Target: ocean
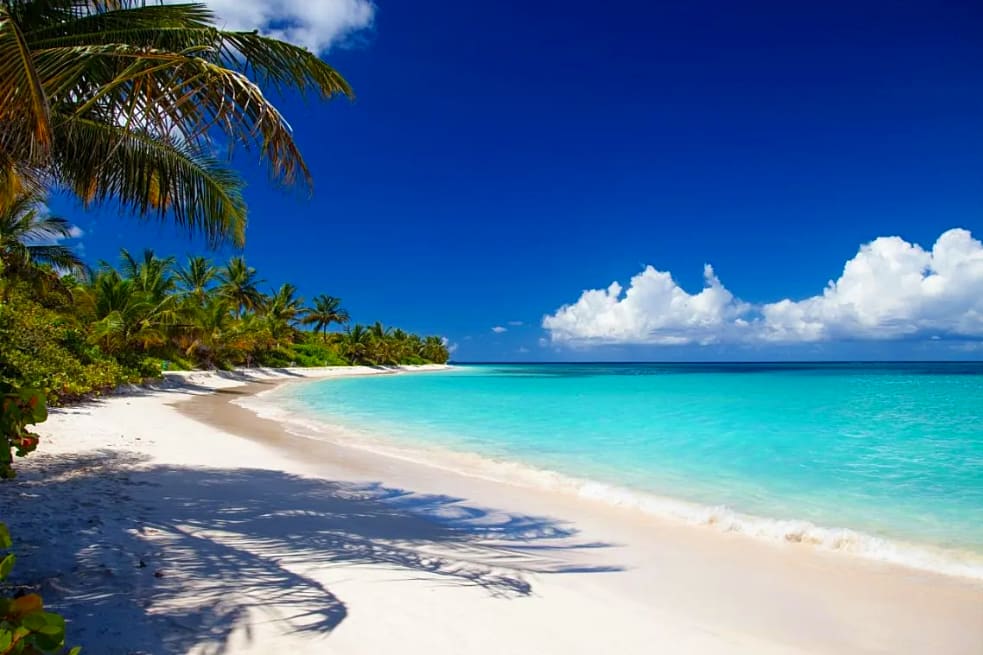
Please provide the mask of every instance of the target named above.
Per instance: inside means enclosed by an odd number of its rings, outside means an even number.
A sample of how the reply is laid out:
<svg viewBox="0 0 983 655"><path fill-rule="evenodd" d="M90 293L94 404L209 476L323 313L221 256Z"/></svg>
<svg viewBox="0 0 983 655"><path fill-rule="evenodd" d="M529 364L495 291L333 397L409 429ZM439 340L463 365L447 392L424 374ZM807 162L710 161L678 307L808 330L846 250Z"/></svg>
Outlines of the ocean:
<svg viewBox="0 0 983 655"><path fill-rule="evenodd" d="M443 454L472 455L446 459L469 473L529 485L538 484L680 520L769 539L799 542L951 574L983 578L983 363L811 363L701 364L529 364L460 366L449 372L342 378L285 386L266 398L291 416L331 425L352 445L395 451L433 463Z"/></svg>

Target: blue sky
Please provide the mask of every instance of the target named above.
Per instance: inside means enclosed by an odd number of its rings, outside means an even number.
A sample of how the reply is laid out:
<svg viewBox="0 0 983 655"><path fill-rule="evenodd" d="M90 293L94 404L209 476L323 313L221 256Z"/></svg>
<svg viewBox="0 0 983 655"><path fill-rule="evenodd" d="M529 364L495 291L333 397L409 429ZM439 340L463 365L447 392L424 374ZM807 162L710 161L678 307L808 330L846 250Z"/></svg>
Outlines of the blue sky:
<svg viewBox="0 0 983 655"><path fill-rule="evenodd" d="M242 158L251 217L244 255L271 285L293 280L307 297L323 292L341 296L354 317L447 336L458 360L950 358L983 357L983 279L973 240L983 235L983 8L978 2L621 2L475 2L323 0L317 5L346 12L278 17L263 28L310 22L300 38L319 48L353 85L358 99L322 105L287 97L281 103L316 179L314 195L271 188L263 170ZM85 211L61 197L52 207L81 226L86 258L115 260L119 247L180 254L205 251L203 240L106 210ZM870 248L883 270L863 280L864 259L831 300L775 308L783 298L796 302L819 295L866 243L892 235L903 239ZM896 263L943 271L944 298L927 301L916 291L895 288ZM635 301L580 302L583 290L630 285L640 275ZM860 292L882 300L897 290L896 302L869 315L854 306ZM727 295L704 293L704 265L710 263ZM929 252L943 232L964 227L944 256ZM363 11L346 25L352 6Z"/></svg>

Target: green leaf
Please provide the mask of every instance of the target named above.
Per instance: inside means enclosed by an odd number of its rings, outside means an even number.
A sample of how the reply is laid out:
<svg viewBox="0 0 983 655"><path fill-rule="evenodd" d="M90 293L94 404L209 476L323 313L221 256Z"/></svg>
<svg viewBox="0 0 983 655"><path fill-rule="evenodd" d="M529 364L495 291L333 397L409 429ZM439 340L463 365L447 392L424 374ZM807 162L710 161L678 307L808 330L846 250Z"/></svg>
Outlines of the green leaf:
<svg viewBox="0 0 983 655"><path fill-rule="evenodd" d="M13 544L6 524L0 523L0 549L6 549L11 548Z"/></svg>
<svg viewBox="0 0 983 655"><path fill-rule="evenodd" d="M47 652L55 651L63 646L64 639L64 635L50 635L42 633L37 633L34 637L34 642L42 651Z"/></svg>
<svg viewBox="0 0 983 655"><path fill-rule="evenodd" d="M16 558L14 554L9 554L0 561L0 580L4 580L8 576L10 572L13 568Z"/></svg>
<svg viewBox="0 0 983 655"><path fill-rule="evenodd" d="M81 651L81 647L76 647L72 648L69 652L68 655L79 655Z"/></svg>
<svg viewBox="0 0 983 655"><path fill-rule="evenodd" d="M38 629L39 633L47 635L56 636L60 639L64 639L65 627L65 621L63 617L54 613L44 612L41 615L45 622L44 626Z"/></svg>
<svg viewBox="0 0 983 655"><path fill-rule="evenodd" d="M21 622L23 626L32 632L40 632L46 625L46 623L43 612L31 612L22 617Z"/></svg>
<svg viewBox="0 0 983 655"><path fill-rule="evenodd" d="M0 652L5 652L10 646L12 642L12 636L11 632L5 629L0 629Z"/></svg>

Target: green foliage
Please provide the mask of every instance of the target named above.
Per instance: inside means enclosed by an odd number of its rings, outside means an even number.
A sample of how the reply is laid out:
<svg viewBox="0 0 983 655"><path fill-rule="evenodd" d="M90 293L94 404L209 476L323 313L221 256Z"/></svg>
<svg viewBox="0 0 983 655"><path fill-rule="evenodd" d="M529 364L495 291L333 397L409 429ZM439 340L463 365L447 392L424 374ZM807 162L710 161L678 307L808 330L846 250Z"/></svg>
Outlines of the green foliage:
<svg viewBox="0 0 983 655"><path fill-rule="evenodd" d="M77 195L86 204L111 200L141 217L166 219L217 241L230 239L240 246L244 239L246 208L242 193L244 182L231 168L225 152L242 146L258 154L278 183L312 182L287 120L263 92L297 91L327 100L336 95L351 96L352 91L341 75L309 50L254 32L225 31L204 4L135 0L4 0L0 5L0 206L21 183L43 180Z"/></svg>
<svg viewBox="0 0 983 655"><path fill-rule="evenodd" d="M27 594L12 598L0 596L0 655L33 655L65 653L65 622L63 617L57 614L44 611L43 600L36 594ZM0 559L0 583L7 578L16 560L12 553L8 553ZM8 551L13 545L6 525L0 523L0 551ZM81 652L79 646L67 651L67 655L77 655Z"/></svg>
<svg viewBox="0 0 983 655"><path fill-rule="evenodd" d="M348 361L343 358L335 346L313 340L302 343L292 344L290 348L293 359L297 366L307 367L340 366L348 365Z"/></svg>
<svg viewBox="0 0 983 655"><path fill-rule="evenodd" d="M27 426L43 422L47 417L47 410L43 391L35 389L20 389L8 384L0 384L0 479L14 478L13 461L14 454L21 457L26 455L37 447L39 437L28 430Z"/></svg>
<svg viewBox="0 0 983 655"><path fill-rule="evenodd" d="M284 284L270 294L262 293L257 272L238 256L219 269L203 258L192 258L180 269L173 258L161 258L148 250L138 257L123 250L119 270L105 263L89 279L62 278L52 287L39 286L23 265L16 277L0 273L4 293L0 301L0 383L8 389L39 389L52 404L71 400L160 376L163 369L267 367L418 364L447 362L448 352L440 337L422 337L375 323L368 327L357 324L338 334L326 331L332 325L349 319L338 297L318 295L312 307L306 307L293 284ZM26 437L14 446L23 454L32 449L32 437ZM306 324L316 332L301 330Z"/></svg>
<svg viewBox="0 0 983 655"><path fill-rule="evenodd" d="M0 306L0 382L21 387L45 389L51 401L71 399L94 392L109 390L123 383L140 381L141 377L137 372L127 368L88 343L85 329L78 326L69 316L45 307L18 293Z"/></svg>

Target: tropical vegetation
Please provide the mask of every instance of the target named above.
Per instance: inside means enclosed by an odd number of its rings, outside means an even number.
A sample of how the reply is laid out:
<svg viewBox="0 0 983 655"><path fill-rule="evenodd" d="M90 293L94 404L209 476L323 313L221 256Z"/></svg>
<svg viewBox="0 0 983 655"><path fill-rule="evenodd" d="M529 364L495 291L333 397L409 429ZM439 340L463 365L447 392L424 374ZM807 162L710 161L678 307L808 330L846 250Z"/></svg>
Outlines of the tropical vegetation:
<svg viewBox="0 0 983 655"><path fill-rule="evenodd" d="M179 263L174 257L161 257L148 249L138 256L123 249L117 267L104 262L95 270L60 276L47 264L32 264L23 275L10 267L0 281L6 302L0 304L0 382L44 389L50 401L58 402L161 374L163 369L312 366L361 364L376 365L443 363L450 356L441 337L424 337L375 323L370 326L352 324L339 298L320 294L309 307L291 283L268 289L242 256L236 256L220 267L197 255Z"/></svg>
<svg viewBox="0 0 983 655"><path fill-rule="evenodd" d="M224 156L238 146L253 149L268 165L276 182L311 184L309 172L288 123L262 90L291 91L326 99L353 94L343 77L313 52L254 32L222 30L205 4L179 4L140 0L1 0L0 5L0 209L27 191L56 187L72 192L85 203L113 202L139 216L168 220L207 236L210 241L244 242L247 211L242 195L243 181Z"/></svg>
<svg viewBox="0 0 983 655"><path fill-rule="evenodd" d="M75 196L83 206L113 204L136 217L170 222L206 239L209 245L244 244L247 218L243 180L231 166L235 150L245 148L258 155L275 183L311 185L311 177L288 123L265 93L297 93L325 99L353 94L343 77L314 53L257 32L222 30L205 4L139 0L0 0L0 479L13 477L13 456L32 452L39 440L27 427L45 420L47 402L61 402L160 375L165 368L422 363L447 361L448 352L443 339L415 335L380 325L353 325L339 298L322 293L308 306L289 282L271 290L241 255L218 266L198 255L180 263L149 250L135 255L123 250L118 266L102 263L92 271L64 241L78 235L68 220L49 214L44 199L51 190ZM44 610L41 597L31 594L11 599L0 593L0 655L64 652L64 619ZM10 572L15 556L0 556L0 584ZM0 524L0 551L12 546L6 527Z"/></svg>
<svg viewBox="0 0 983 655"><path fill-rule="evenodd" d="M0 595L0 655L33 655L45 653L65 653L65 619L60 615L45 611L43 601L39 595L32 593L11 597ZM0 552L0 584L4 581L10 573L17 558L12 552ZM11 537L5 524L0 523L0 551L9 551L13 544ZM67 651L69 655L78 655L81 649L76 647Z"/></svg>

